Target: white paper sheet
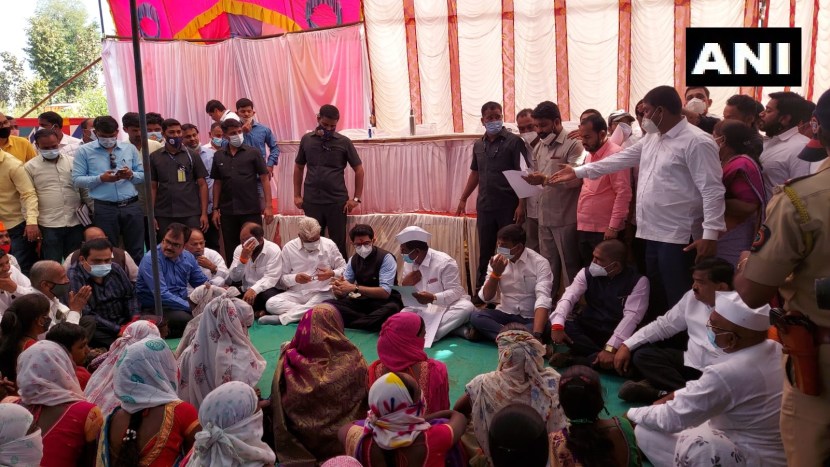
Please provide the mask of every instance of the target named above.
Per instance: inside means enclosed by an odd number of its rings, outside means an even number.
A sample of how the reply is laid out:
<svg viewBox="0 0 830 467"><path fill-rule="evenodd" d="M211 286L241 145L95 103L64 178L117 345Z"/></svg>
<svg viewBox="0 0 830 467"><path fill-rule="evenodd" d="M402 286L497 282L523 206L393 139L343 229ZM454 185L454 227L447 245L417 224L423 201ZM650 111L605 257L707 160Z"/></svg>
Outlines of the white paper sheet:
<svg viewBox="0 0 830 467"><path fill-rule="evenodd" d="M401 312L411 312L416 313L423 319L425 326L425 341L424 348L430 348L433 344L439 328L441 320L447 308L445 307L432 304L427 305L420 305L416 307L412 307L408 306L402 309Z"/></svg>
<svg viewBox="0 0 830 467"><path fill-rule="evenodd" d="M544 188L540 185L532 185L525 181L522 177L527 175L527 171L511 170L503 171L503 172L509 184L519 198L527 198L541 194Z"/></svg>
<svg viewBox="0 0 830 467"><path fill-rule="evenodd" d="M405 307L424 307L412 295L417 292L416 288L413 286L393 286L392 289L397 291L400 293L403 303Z"/></svg>

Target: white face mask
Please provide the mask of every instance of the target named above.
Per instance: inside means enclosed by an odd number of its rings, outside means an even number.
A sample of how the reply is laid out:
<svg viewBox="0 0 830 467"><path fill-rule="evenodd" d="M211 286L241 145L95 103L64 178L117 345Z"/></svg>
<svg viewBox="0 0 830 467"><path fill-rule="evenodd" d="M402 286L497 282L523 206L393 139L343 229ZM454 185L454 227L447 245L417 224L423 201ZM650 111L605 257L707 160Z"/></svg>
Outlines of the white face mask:
<svg viewBox="0 0 830 467"><path fill-rule="evenodd" d="M536 139L538 135L536 131L531 131L529 132L521 133L520 136L527 144L529 144L534 140Z"/></svg>
<svg viewBox="0 0 830 467"><path fill-rule="evenodd" d="M685 108L689 111L698 114L702 114L706 112L706 106L705 102L698 98L693 98L687 102Z"/></svg>
<svg viewBox="0 0 830 467"><path fill-rule="evenodd" d="M594 262L592 262L589 266L588 270L592 277L604 277L608 275L607 269L601 266Z"/></svg>
<svg viewBox="0 0 830 467"><path fill-rule="evenodd" d="M113 137L100 137L99 136L98 141L101 146L106 149L110 149L116 146L117 142L117 138Z"/></svg>
<svg viewBox="0 0 830 467"><path fill-rule="evenodd" d="M659 127L659 123L661 123L663 118L662 113L661 114L660 122L656 123L650 118L644 117L641 126L646 132L650 134L656 134L660 133ZM656 113L656 109L652 114L652 117Z"/></svg>
<svg viewBox="0 0 830 467"><path fill-rule="evenodd" d="M229 137L229 141L231 145L238 148L239 146L240 148L243 143L244 139L244 137L242 134L234 135L233 135Z"/></svg>
<svg viewBox="0 0 830 467"><path fill-rule="evenodd" d="M358 255L364 259L370 255L372 251L372 245L362 245L355 247L355 250Z"/></svg>
<svg viewBox="0 0 830 467"><path fill-rule="evenodd" d="M317 251L319 248L320 240L316 240L318 241L310 242L302 242L303 247L306 251L311 252Z"/></svg>
<svg viewBox="0 0 830 467"><path fill-rule="evenodd" d="M57 159L60 155L60 150L58 149L43 149L39 150L39 152L42 157L47 160L53 160Z"/></svg>
<svg viewBox="0 0 830 467"><path fill-rule="evenodd" d="M511 251L512 250L511 248L503 247L498 247L497 250L497 254L503 256L508 260L512 259L513 255Z"/></svg>

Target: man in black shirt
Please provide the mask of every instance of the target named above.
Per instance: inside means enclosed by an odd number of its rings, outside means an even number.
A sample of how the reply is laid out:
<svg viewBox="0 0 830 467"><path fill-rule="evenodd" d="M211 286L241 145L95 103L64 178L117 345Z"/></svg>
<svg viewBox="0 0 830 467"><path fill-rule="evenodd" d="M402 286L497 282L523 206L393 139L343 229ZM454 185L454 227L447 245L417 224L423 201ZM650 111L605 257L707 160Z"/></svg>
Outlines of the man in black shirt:
<svg viewBox="0 0 830 467"><path fill-rule="evenodd" d="M346 228L346 216L361 203L364 173L361 161L351 141L335 131L339 118L339 111L334 105L322 105L318 115L318 128L302 137L295 163L293 176L294 202L298 209L302 209L306 216L316 219L324 232L328 229L327 237L334 241L343 256L347 257L345 240ZM355 176L354 197L349 199L344 176L346 163L353 168ZM308 166L308 173L303 184L304 169Z"/></svg>
<svg viewBox="0 0 830 467"><path fill-rule="evenodd" d="M262 225L262 215L268 225L273 222L273 215L270 180L266 164L258 149L243 144L242 124L237 120L230 118L221 123L224 137L230 143L215 152L210 176L214 181L214 198L213 222L222 233L226 261L229 265L232 254L239 243L239 233L245 223L252 222ZM263 197L259 196L257 180L262 183Z"/></svg>
<svg viewBox="0 0 830 467"><path fill-rule="evenodd" d="M162 130L166 145L150 155L151 194L155 210L155 229L160 233L167 231L167 226L174 222L183 224L194 229L206 230L208 226L207 206L208 202L208 190L205 178L208 174L201 157L192 157L183 145L183 131L180 122L174 119L167 119L162 122Z"/></svg>
<svg viewBox="0 0 830 467"><path fill-rule="evenodd" d="M525 199L520 200L509 184L503 173L506 170L521 170L520 159L527 156L527 146L523 139L507 130L503 125L502 106L495 102L487 102L481 108L481 121L486 130L485 135L474 143L471 171L457 208L456 215L464 214L468 198L475 189L479 189L476 205L479 242L479 257L476 288L483 286L489 260L495 251L497 231L512 223L520 225L524 222L525 212Z"/></svg>

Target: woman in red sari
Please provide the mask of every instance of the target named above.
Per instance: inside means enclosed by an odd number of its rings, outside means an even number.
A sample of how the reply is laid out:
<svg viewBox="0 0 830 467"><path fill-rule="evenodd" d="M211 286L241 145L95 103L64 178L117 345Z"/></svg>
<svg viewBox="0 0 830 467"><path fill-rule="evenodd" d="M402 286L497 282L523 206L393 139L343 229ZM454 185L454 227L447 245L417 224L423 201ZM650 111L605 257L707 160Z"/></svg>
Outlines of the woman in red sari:
<svg viewBox="0 0 830 467"><path fill-rule="evenodd" d="M365 417L367 410L367 366L359 350L345 335L343 322L338 311L330 304L321 304L315 306L304 315L291 342L282 349L277 365L272 385L273 432L277 457L279 465L312 465L343 453L342 447L337 437L339 427L354 420Z"/></svg>
<svg viewBox="0 0 830 467"><path fill-rule="evenodd" d="M764 145L758 133L741 121L731 120L723 120L714 127L713 136L719 147L719 154L723 169L723 181L726 191L726 200L725 219L727 230L718 240L717 256L726 260L735 266L741 253L749 249L763 219L766 206L765 186L759 157Z"/></svg>
<svg viewBox="0 0 830 467"><path fill-rule="evenodd" d="M369 388L381 376L389 372L403 372L409 374L418 384L424 396L426 407L425 413L432 413L449 409L449 388L447 367L441 362L429 358L424 351L425 329L423 319L416 313L403 312L390 316L382 326L377 345L379 359L369 367Z"/></svg>

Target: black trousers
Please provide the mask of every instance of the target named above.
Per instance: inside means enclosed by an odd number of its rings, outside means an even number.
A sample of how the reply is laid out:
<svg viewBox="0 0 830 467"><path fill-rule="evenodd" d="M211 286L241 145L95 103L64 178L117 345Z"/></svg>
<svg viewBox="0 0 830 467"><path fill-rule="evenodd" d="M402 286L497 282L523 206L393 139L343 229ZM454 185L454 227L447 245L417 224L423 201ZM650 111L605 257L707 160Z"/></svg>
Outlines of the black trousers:
<svg viewBox="0 0 830 467"><path fill-rule="evenodd" d="M354 299L348 298L329 300L325 301L337 308L341 315L345 327L355 329L359 329L374 332L379 332L386 319L399 311L401 307L396 301L389 299L385 300L375 299Z"/></svg>
<svg viewBox="0 0 830 467"><path fill-rule="evenodd" d="M167 325L169 332L166 338L178 338L182 337L184 329L189 321L193 319L193 315L188 311L177 309L171 309L165 308L163 311L163 317ZM142 315L156 315L155 311L152 309L142 309Z"/></svg>
<svg viewBox="0 0 830 467"><path fill-rule="evenodd" d="M348 259L346 248L346 230L347 216L343 211L345 203L315 204L303 201L303 210L306 216L313 218L318 221L321 227L321 231L336 244L343 257Z"/></svg>
<svg viewBox="0 0 830 467"><path fill-rule="evenodd" d="M516 206L511 207L498 210L486 211L478 211L476 222L479 241L479 259L477 277L476 290L480 289L484 284L487 269L490 259L495 254L497 239L497 234L500 229L513 223Z"/></svg>
<svg viewBox="0 0 830 467"><path fill-rule="evenodd" d="M261 311L265 311L265 306L267 301L271 298L283 292L284 291L276 288L277 287L273 287L263 291L256 295L252 307L255 312Z"/></svg>
<svg viewBox="0 0 830 467"><path fill-rule="evenodd" d="M632 356L632 362L633 366L639 374L656 388L668 391L674 391L684 387L688 381L699 379L702 373L698 370L684 365L683 350L667 347L660 347L649 343L633 351Z"/></svg>
<svg viewBox="0 0 830 467"><path fill-rule="evenodd" d="M240 243L240 234L242 227L245 223L252 222L262 225L262 216L258 213L251 214L233 215L220 214L220 225L224 250L224 256L227 264L229 267L233 259L233 254L235 249Z"/></svg>
<svg viewBox="0 0 830 467"><path fill-rule="evenodd" d="M570 350L574 355L586 357L592 361L600 351L604 350L605 346L613 333L594 328L582 322L578 319L565 321L565 332L572 341L569 345Z"/></svg>
<svg viewBox="0 0 830 467"><path fill-rule="evenodd" d="M593 251L599 243L603 241L604 237L604 233L600 232L577 231L579 255L582 268L583 267L588 267L593 259Z"/></svg>

